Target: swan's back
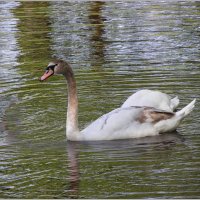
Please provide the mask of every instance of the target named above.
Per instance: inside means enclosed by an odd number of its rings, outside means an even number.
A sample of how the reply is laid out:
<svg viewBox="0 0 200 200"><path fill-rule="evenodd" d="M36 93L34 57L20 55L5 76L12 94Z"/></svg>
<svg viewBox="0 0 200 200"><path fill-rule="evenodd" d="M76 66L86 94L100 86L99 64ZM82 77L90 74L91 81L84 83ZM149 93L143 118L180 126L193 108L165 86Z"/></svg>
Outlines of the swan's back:
<svg viewBox="0 0 200 200"><path fill-rule="evenodd" d="M121 107L124 108L132 106L147 106L152 107L169 112L173 112L173 108L174 106L172 105L171 98L170 96L164 93L158 91L146 90L140 90L132 95L125 101Z"/></svg>

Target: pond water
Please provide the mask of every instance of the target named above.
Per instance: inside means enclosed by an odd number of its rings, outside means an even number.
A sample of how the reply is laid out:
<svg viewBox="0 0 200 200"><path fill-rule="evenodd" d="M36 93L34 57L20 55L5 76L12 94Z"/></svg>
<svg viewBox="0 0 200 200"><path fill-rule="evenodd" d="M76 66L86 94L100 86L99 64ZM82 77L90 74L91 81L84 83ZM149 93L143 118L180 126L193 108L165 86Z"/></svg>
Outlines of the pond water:
<svg viewBox="0 0 200 200"><path fill-rule="evenodd" d="M156 1L110 2L78 2L74 3L64 2L0 2L0 135L0 198L200 198L200 125L199 110L200 84L200 2L177 1ZM165 92L172 96L179 96L181 108L197 97L197 102L194 110L182 123L176 132L164 134L159 136L128 140L93 142L72 142L66 141L65 131L67 94L65 81L63 77L53 77L43 84L38 81L49 61L54 56L70 61L73 68L77 82L79 99L79 120L80 128L113 109L119 107L128 96L140 89L146 88Z"/></svg>

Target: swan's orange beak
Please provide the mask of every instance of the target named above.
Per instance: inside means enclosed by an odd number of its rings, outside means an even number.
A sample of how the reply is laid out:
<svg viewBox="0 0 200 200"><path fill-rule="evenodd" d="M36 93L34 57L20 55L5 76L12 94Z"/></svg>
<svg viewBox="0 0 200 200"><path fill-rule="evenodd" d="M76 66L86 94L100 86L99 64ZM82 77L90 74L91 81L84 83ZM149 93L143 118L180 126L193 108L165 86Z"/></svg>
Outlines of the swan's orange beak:
<svg viewBox="0 0 200 200"><path fill-rule="evenodd" d="M54 71L50 69L48 70L47 70L39 80L42 81L46 80L47 79L54 74Z"/></svg>

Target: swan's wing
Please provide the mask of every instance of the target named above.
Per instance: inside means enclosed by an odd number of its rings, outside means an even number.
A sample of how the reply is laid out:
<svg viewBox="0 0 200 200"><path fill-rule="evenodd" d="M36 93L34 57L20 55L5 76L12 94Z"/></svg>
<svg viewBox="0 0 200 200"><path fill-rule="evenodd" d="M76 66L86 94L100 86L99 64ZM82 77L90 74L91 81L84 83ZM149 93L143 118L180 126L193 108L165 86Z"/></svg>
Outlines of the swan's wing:
<svg viewBox="0 0 200 200"><path fill-rule="evenodd" d="M119 108L112 111L106 114L99 118L82 131L83 135L91 139L91 138L97 140L102 138L106 140L109 139L113 139L132 138L158 134L154 128L154 124L162 120L165 120L173 117L175 113L165 112L149 107L133 107L123 108Z"/></svg>
<svg viewBox="0 0 200 200"><path fill-rule="evenodd" d="M172 119L170 118L174 117L175 113L171 112L167 112L162 110L160 110L153 108L145 108L141 114L140 116L142 117L141 119L141 123L149 122L153 124L157 124L156 123L161 121L163 120Z"/></svg>
<svg viewBox="0 0 200 200"><path fill-rule="evenodd" d="M140 112L141 108L135 107L130 107L128 108L119 108L112 111L106 114L105 114L93 122L85 129L83 130L91 131L95 130L96 131L104 131L113 127L113 129L117 129L123 125L126 124L130 123L133 121L135 121Z"/></svg>
<svg viewBox="0 0 200 200"><path fill-rule="evenodd" d="M170 103L170 107L171 107L173 111L177 108L179 104L179 99L177 95L176 97L172 98L174 99L171 99Z"/></svg>
<svg viewBox="0 0 200 200"><path fill-rule="evenodd" d="M133 106L148 106L167 111L173 111L171 107L171 97L168 95L164 93L158 91L146 90L141 90L133 94L123 103L122 108Z"/></svg>

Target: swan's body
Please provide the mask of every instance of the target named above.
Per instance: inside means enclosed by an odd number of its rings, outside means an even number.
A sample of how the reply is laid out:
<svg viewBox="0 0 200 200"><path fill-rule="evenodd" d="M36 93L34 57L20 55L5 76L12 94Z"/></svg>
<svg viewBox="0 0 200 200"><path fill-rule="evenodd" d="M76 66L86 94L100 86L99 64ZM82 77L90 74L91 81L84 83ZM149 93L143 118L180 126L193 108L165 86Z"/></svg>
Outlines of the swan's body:
<svg viewBox="0 0 200 200"><path fill-rule="evenodd" d="M137 92L133 94L123 103L121 107L124 108L132 106L146 106L153 107L157 109L164 110L168 112L172 112L178 107L179 101L178 97L173 98L173 99L168 95L159 91L155 91L144 89L146 90L140 90Z"/></svg>
<svg viewBox="0 0 200 200"><path fill-rule="evenodd" d="M180 122L186 115L183 113L172 113L158 110L154 108L148 107L129 107L127 108L119 108L112 111L104 115L95 121L82 131L79 137L80 140L110 140L119 139L136 138L148 136L159 135L157 134L175 130L180 123ZM192 102L191 107L192 109L194 101Z"/></svg>
<svg viewBox="0 0 200 200"><path fill-rule="evenodd" d="M63 74L66 78L68 85L68 107L67 114L66 131L67 139L76 141L83 140L110 140L121 139L134 138L157 135L161 133L172 131L176 129L180 123L192 110L196 101L194 100L189 104L181 110L175 113L173 112L167 112L159 109L146 106L123 106L108 113L99 118L87 127L81 131L79 131L78 126L78 101L76 87L76 83L74 77L73 72L69 64L61 60L57 60L57 61L49 63L45 73L40 79L42 81L54 74Z"/></svg>

